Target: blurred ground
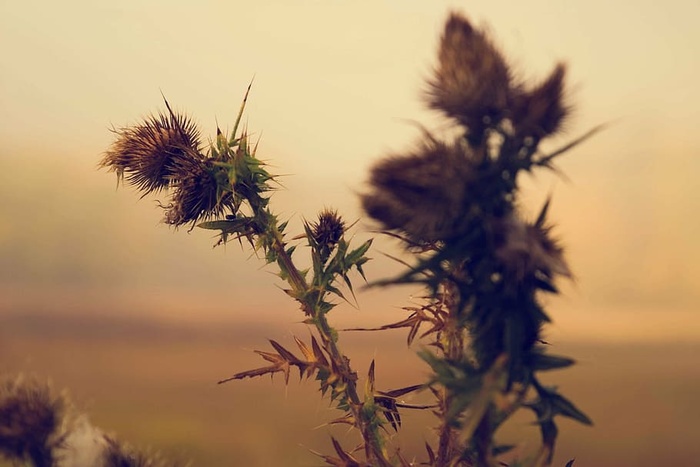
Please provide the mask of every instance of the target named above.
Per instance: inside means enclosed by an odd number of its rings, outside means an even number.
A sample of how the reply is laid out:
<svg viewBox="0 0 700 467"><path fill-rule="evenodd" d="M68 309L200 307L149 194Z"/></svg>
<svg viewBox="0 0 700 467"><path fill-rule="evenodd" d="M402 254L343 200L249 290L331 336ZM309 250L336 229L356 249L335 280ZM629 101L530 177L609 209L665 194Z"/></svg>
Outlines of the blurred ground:
<svg viewBox="0 0 700 467"><path fill-rule="evenodd" d="M282 378L230 382L220 386L215 381L263 363L251 350L267 348L266 336L293 347L292 332L302 338L309 335L302 325L274 328L209 324L180 326L122 318L53 317L25 313L0 317L0 374L31 373L51 379L57 388L66 388L77 404L86 410L95 424L138 447L158 450L171 459L191 460L193 466L315 466L323 463L308 450L330 452L329 431L350 446L355 442L343 426L330 429L322 424L340 414L319 398L313 380L300 384L294 376L286 389ZM699 344L685 343L611 345L556 344L556 353L575 357L580 362L574 368L551 374L549 379L594 420L593 428L562 421L556 466L575 456L577 467L690 465L700 457L696 426L700 411L696 403L700 387ZM361 376L372 358L376 358L378 386L381 390L416 383L414 371L423 372L420 362L405 347L403 333L396 331L389 333L342 334L341 342ZM402 453L421 460L424 439L430 438L431 415L404 413ZM514 420L499 440L505 442L536 442L536 432L527 416Z"/></svg>

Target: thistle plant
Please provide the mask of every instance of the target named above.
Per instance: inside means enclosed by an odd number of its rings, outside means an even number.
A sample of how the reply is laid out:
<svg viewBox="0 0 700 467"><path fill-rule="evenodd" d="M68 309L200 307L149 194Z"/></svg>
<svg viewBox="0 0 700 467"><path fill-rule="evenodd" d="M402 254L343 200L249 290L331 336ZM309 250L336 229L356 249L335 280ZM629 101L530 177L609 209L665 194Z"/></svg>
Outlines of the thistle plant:
<svg viewBox="0 0 700 467"><path fill-rule="evenodd" d="M293 351L270 339L271 350L256 351L268 364L259 368L239 372L221 382L281 373L287 383L293 370L303 379L313 377L341 414L330 423L346 423L358 432L358 447L348 449L332 437L333 455L318 454L331 466L415 466L388 443L390 432L400 430L403 395L421 391L435 399L431 404L412 408L430 408L436 416L436 439L427 441L422 466L498 466L509 447L496 444L495 433L519 409L532 411L542 436L542 447L509 465L550 466L557 436L556 416L565 416L590 425L590 420L572 402L540 380L540 372L571 366L573 359L549 354L542 330L550 320L541 303L541 294L558 294L557 279L572 276L547 216L549 199L532 222L527 219L517 201L521 174L554 167L554 159L587 138L595 130L551 153L542 152L540 142L562 131L571 110L565 98L566 67L559 63L543 81L531 85L515 77L504 56L486 35L458 13L448 18L439 48L437 65L425 91L427 105L447 116L455 130L450 138L440 138L425 130L413 151L380 160L371 170L368 189L361 197L364 212L378 224L380 231L400 241L410 258L402 275L370 283L373 288L409 284L426 290L420 305L405 307L408 317L378 329L407 328L409 345L417 339L424 344L418 354L430 367L431 377L407 387L380 392L375 386L374 361L362 382L340 345L340 335L328 318L338 304L354 295L356 278L364 279L372 239L354 247L346 237L348 223L333 209L324 209L315 220L304 222L304 232L292 237L287 231L288 224L270 208L270 193L277 188L277 180L257 154L257 144L240 124L250 85L230 135L218 130L208 147L201 144L199 131L187 116L174 112L165 100L167 110L138 124L115 130L116 139L101 161L101 166L115 171L119 179L145 195L165 191L164 222L174 226L198 227L218 232L219 244L234 240L248 246L276 270L287 294L296 301L313 333L306 340L296 337ZM299 256L309 253L311 267L299 269Z"/></svg>

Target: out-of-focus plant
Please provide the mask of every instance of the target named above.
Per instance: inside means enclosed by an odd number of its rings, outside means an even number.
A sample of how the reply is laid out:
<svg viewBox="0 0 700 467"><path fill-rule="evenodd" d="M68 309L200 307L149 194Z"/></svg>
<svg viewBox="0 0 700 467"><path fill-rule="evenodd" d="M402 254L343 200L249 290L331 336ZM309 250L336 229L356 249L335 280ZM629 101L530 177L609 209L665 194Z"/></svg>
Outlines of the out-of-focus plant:
<svg viewBox="0 0 700 467"><path fill-rule="evenodd" d="M495 431L520 409L533 411L541 433L542 447L510 465L550 466L557 436L556 416L565 416L590 425L590 419L554 388L540 383L540 372L571 366L573 359L549 354L542 338L542 328L551 320L542 307L540 294L557 293L556 279L572 277L559 243L552 237L546 202L533 222L520 212L517 196L521 174L553 167L554 159L587 138L592 132L550 153L541 151L539 142L561 131L571 110L565 99L566 67L559 63L543 81L531 85L515 77L505 58L486 35L458 13L448 18L439 48L437 65L426 92L427 105L443 113L453 124L456 136L443 140L426 131L412 152L385 158L372 168L367 192L360 197L366 213L414 255L403 274L370 285L416 284L425 288L424 304L406 308L407 318L379 329L407 328L409 344L417 338L428 344L418 353L433 372L428 380L390 391L376 390L373 361L363 383L340 346L339 334L328 319L336 304L354 294L352 274L363 275L371 240L355 247L345 238L347 224L335 210L326 209L313 221L305 222L303 234L289 237L286 223L270 209L270 192L276 188L276 179L256 153L257 146L240 123L248 92L230 135L219 130L209 146L202 145L196 125L166 104L167 111L133 126L115 130L117 138L100 163L143 194L167 191L164 222L176 226L194 226L219 232L219 244L234 239L246 244L278 270L279 278L287 283L285 292L296 301L313 333L307 340L297 338L294 352L270 339L271 350L258 352L268 365L239 373L220 382L279 373L288 381L293 369L303 378L314 378L342 413L333 423L347 423L359 433L359 448L349 449L332 437L333 455L319 454L330 466L374 466L413 465L386 444L389 432L400 429L400 397L415 391L428 391L435 399L433 410L437 418L437 438L427 443L423 466L498 466L500 456L510 448L495 443ZM300 240L306 240L311 267L297 268Z"/></svg>
<svg viewBox="0 0 700 467"><path fill-rule="evenodd" d="M31 377L21 375L13 378L4 378L0 383L0 459L4 458L13 461L13 465L43 467L174 467L179 464L164 461L158 455L137 451L92 425L85 414L79 413L69 400L66 394L56 392L50 384Z"/></svg>

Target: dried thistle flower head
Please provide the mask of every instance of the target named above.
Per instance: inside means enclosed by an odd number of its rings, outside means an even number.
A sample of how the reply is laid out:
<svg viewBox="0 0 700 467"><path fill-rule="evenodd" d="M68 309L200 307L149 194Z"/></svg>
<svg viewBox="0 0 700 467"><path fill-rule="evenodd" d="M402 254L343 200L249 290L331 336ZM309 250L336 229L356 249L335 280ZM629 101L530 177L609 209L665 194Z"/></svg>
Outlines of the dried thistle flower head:
<svg viewBox="0 0 700 467"><path fill-rule="evenodd" d="M324 246L331 250L339 241L345 232L346 224L336 210L330 209L325 209L318 214L318 220L310 225L314 241L319 245Z"/></svg>
<svg viewBox="0 0 700 467"><path fill-rule="evenodd" d="M543 225L539 222L532 224L526 223L519 219L515 214L511 213L498 221L496 232L498 244L495 254L496 258L502 263L506 271L510 272L517 280L521 281L527 277L531 277L541 274L548 278L558 275L571 278L572 274L563 256L563 249L550 236L551 228Z"/></svg>
<svg viewBox="0 0 700 467"><path fill-rule="evenodd" d="M32 462L36 465L51 465L54 461L54 450L63 443L66 431L68 405L64 397L54 394L49 385L19 377L0 383L0 454L12 459L20 459Z"/></svg>
<svg viewBox="0 0 700 467"><path fill-rule="evenodd" d="M468 197L468 186L475 176L473 168L465 152L467 148L462 145L450 145L430 138L415 153L405 156L390 157L379 162L371 171L370 181L371 191L361 196L362 206L368 215L381 223L384 229L402 231L413 241L429 243L454 237L463 233L466 214L470 205Z"/></svg>
<svg viewBox="0 0 700 467"><path fill-rule="evenodd" d="M118 176L145 194L169 187L173 180L186 175L193 162L204 159L200 152L199 132L194 123L185 116L176 114L171 111L168 115L161 114L150 117L140 124L116 130L117 138L106 153L99 166L116 171Z"/></svg>
<svg viewBox="0 0 700 467"><path fill-rule="evenodd" d="M483 31L476 30L465 17L453 12L446 24L440 45L438 57L438 65L433 79L429 81L427 99L430 106L443 112L469 128L471 134L478 137L485 127L499 119L507 105L511 79L511 73L505 60Z"/></svg>
<svg viewBox="0 0 700 467"><path fill-rule="evenodd" d="M168 113L150 117L140 124L116 130L117 138L99 164L116 172L118 177L145 194L171 188L170 201L162 205L165 210L164 223L176 226L191 224L230 212L235 214L236 204L230 191L225 189L229 184L228 168L203 154L200 148L199 131L191 120L183 115L174 113L167 102ZM218 162L226 162L227 154L222 154Z"/></svg>
<svg viewBox="0 0 700 467"><path fill-rule="evenodd" d="M173 191L170 204L165 207L164 222L168 224L178 226L220 216L227 212L235 213L235 203L231 191L221 191L217 174L226 177L225 170L216 166L209 160L190 162L189 169L172 182Z"/></svg>
<svg viewBox="0 0 700 467"><path fill-rule="evenodd" d="M564 64L558 63L548 77L539 84L527 90L522 86L514 91L512 95L510 110L510 119L516 134L522 137L531 136L539 139L556 133L562 126L570 112L570 107L565 103L564 94L564 82L566 74L566 68Z"/></svg>

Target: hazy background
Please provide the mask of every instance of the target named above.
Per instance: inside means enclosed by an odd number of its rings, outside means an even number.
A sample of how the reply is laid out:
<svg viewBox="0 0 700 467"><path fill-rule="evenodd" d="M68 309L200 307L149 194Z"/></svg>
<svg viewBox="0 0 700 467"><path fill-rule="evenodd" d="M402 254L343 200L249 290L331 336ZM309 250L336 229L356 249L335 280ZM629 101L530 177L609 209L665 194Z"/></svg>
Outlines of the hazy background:
<svg viewBox="0 0 700 467"><path fill-rule="evenodd" d="M109 128L132 124L163 107L161 93L198 122L205 136L232 125L247 84L255 76L246 116L251 131L262 136L259 152L284 179L285 190L274 195L274 206L298 228L300 217L312 218L324 206L338 207L349 219L360 218L357 199L370 165L384 154L410 147L418 134L411 120L439 129L442 122L422 108L421 97L446 15L453 7L489 29L522 77L542 78L559 59L569 63L570 98L578 106L561 143L604 121L611 127L559 161L568 181L543 172L530 181L523 201L533 216L550 191L555 196L552 214L578 280L548 304L555 323L549 334L554 345L574 345L570 353L584 361L566 376L579 393L575 400L595 418L630 403L623 428L604 422L569 441L591 439L587 445L566 444L582 460L584 450L600 448L594 465L632 465L619 454L637 452L636 462L673 451L682 460L699 449L683 439L693 427L681 428L690 413L700 417L689 396L699 389L700 371L692 358L700 347L700 229L698 188L700 136L700 61L697 57L699 2L678 0L621 2L587 1L295 1L89 1L0 2L0 327L0 371L38 371L92 401L95 417L119 432L133 430L143 412L130 413L137 403L112 384L118 369L141 390L144 407L156 400L167 379L144 379L140 365L153 355L153 367L165 372L181 357L188 361L172 378L192 387L181 399L195 405L201 386L258 361L248 351L265 345L265 337L290 338L290 325L301 317L263 264L234 244L212 250L213 236L205 231L173 231L163 224L154 198L141 199L130 188L116 190L116 177L95 167L114 137ZM398 319L413 290L359 294L360 310L337 309L340 325L378 324ZM396 268L377 252L392 247L380 242L367 269L369 278L381 278ZM176 434L153 439L174 421L130 435L166 450ZM348 345L367 357L384 349L385 341L359 344L351 339ZM654 423L640 423L640 404L656 404ZM633 397L623 391L661 381L669 385ZM216 462L202 458L178 441L183 453L209 466ZM283 388L263 383L271 397L283 397ZM369 224L357 224L358 241L366 237ZM229 426L220 429L222 440L238 430ZM253 456L246 463L273 465ZM613 396L599 389L610 381ZM192 439L190 428L182 428L183 438ZM157 414L181 409L177 403ZM201 361L189 362L203 348ZM211 409L214 417L228 404ZM314 435L327 440L324 429Z"/></svg>

